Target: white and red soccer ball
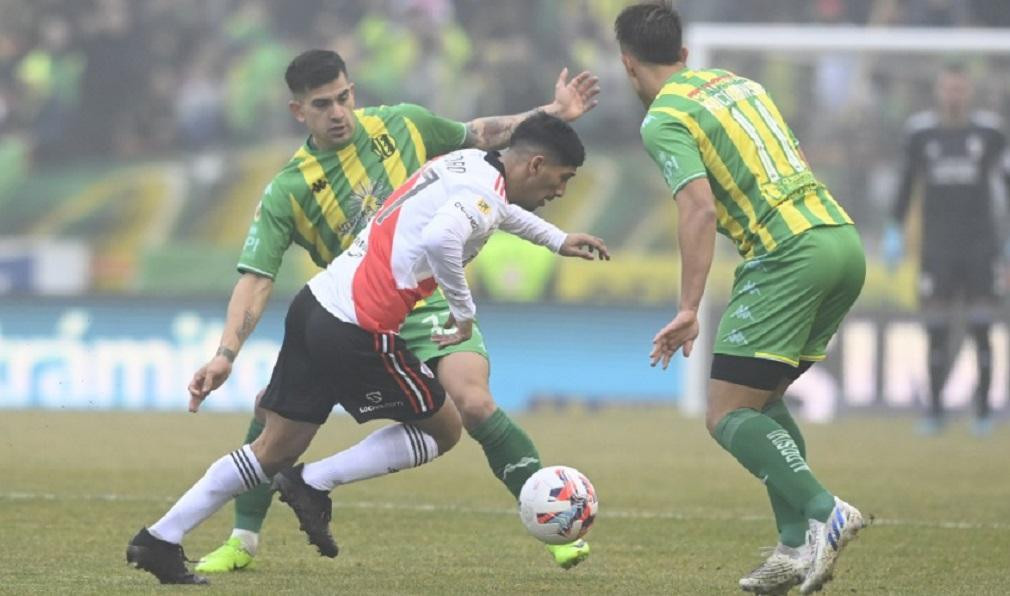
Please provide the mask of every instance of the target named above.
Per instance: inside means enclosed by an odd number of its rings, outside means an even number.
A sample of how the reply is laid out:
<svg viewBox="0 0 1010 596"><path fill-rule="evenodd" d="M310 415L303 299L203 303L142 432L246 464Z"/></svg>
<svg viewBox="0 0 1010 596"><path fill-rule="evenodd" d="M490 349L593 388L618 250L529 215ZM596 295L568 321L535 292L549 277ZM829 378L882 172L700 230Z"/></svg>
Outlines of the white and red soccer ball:
<svg viewBox="0 0 1010 596"><path fill-rule="evenodd" d="M519 496L520 517L529 532L538 539L549 544L566 544L583 537L590 529L597 513L598 503L596 491L587 477L574 468L563 466L550 466L538 470L524 483Z"/></svg>

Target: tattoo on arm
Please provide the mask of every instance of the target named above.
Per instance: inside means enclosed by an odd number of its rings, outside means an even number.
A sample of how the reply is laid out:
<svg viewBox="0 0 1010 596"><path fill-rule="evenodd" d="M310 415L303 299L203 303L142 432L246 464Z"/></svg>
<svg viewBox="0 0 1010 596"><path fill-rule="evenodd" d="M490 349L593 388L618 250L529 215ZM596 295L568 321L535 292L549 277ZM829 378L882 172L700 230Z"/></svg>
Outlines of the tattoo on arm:
<svg viewBox="0 0 1010 596"><path fill-rule="evenodd" d="M527 118L543 111L539 108L518 114L507 116L497 116L481 118L470 121L467 125L467 132L465 142L466 146L488 150L501 148L507 145L516 127Z"/></svg>
<svg viewBox="0 0 1010 596"><path fill-rule="evenodd" d="M246 311L243 315L243 319L240 327L236 332L240 347L253 331L257 323L258 319L252 312ZM216 355L226 357L230 362L234 362L238 352L237 350L233 350L222 345L217 350Z"/></svg>
<svg viewBox="0 0 1010 596"><path fill-rule="evenodd" d="M251 311L246 311L243 316L243 321L237 333L238 337L241 342L245 341L255 328L257 322L257 318Z"/></svg>
<svg viewBox="0 0 1010 596"><path fill-rule="evenodd" d="M231 362L235 362L234 361L238 353L230 349L220 345L216 353L217 356L223 356Z"/></svg>

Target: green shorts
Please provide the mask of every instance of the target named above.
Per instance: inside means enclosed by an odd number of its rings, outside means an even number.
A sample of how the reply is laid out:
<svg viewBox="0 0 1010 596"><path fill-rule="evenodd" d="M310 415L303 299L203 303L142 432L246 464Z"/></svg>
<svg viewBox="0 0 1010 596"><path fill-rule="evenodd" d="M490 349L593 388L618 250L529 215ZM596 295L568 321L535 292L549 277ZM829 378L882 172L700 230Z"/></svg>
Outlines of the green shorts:
<svg viewBox="0 0 1010 596"><path fill-rule="evenodd" d="M819 361L825 358L827 345L862 289L865 275L865 257L858 233L853 225L815 227L788 240L771 253L746 260L736 268L730 302L720 321L714 349L714 353L772 360L798 367L801 361Z"/></svg>
<svg viewBox="0 0 1010 596"><path fill-rule="evenodd" d="M423 363L455 352L471 352L479 354L489 360L483 337L478 325L474 324L471 338L459 344L440 349L431 339L432 333L442 329L450 314L449 306L440 289L426 299L418 302L406 318L399 333L410 351Z"/></svg>

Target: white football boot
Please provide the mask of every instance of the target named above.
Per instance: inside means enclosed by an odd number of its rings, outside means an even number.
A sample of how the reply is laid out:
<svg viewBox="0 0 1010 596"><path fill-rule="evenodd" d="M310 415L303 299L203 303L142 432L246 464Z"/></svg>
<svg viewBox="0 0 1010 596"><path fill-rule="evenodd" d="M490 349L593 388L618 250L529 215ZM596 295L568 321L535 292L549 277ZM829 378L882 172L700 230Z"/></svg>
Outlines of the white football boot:
<svg viewBox="0 0 1010 596"><path fill-rule="evenodd" d="M743 591L763 595L785 595L792 587L801 583L806 575L810 562L810 549L807 544L793 549L780 543L773 549L766 549L763 554L768 554L766 560L755 569L739 580L739 586Z"/></svg>
<svg viewBox="0 0 1010 596"><path fill-rule="evenodd" d="M824 584L831 580L834 567L842 550L857 534L864 526L864 519L859 510L835 496L835 505L826 523L810 519L807 542L813 553L809 570L800 588L801 594L809 594L820 590Z"/></svg>

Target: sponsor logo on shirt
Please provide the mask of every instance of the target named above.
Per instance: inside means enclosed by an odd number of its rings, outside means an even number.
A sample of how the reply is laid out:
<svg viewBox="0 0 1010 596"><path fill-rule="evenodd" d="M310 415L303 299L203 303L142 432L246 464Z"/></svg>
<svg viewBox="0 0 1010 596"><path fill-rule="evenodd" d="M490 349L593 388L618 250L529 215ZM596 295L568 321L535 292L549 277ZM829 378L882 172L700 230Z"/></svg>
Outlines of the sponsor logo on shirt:
<svg viewBox="0 0 1010 596"><path fill-rule="evenodd" d="M454 206L460 210L465 216L469 222L471 227L473 231L477 231L479 229L479 225L470 213L464 208L463 204L458 201L454 202Z"/></svg>

